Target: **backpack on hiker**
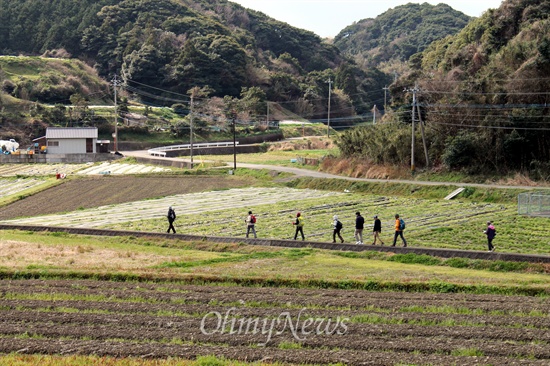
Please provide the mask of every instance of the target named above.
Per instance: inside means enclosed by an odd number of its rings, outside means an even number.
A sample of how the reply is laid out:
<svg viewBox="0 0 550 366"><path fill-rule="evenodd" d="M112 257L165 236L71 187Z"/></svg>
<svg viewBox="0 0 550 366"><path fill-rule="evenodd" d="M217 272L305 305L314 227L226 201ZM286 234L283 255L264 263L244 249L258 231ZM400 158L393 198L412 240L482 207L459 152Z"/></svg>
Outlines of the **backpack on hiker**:
<svg viewBox="0 0 550 366"><path fill-rule="evenodd" d="M337 220L335 228L337 229L335 230L341 230L343 228L343 224L338 220Z"/></svg>
<svg viewBox="0 0 550 366"><path fill-rule="evenodd" d="M406 225L403 219L399 219L399 228L401 231L405 229Z"/></svg>
<svg viewBox="0 0 550 366"><path fill-rule="evenodd" d="M256 222L256 217L254 215L250 215L250 222L251 224L255 224Z"/></svg>

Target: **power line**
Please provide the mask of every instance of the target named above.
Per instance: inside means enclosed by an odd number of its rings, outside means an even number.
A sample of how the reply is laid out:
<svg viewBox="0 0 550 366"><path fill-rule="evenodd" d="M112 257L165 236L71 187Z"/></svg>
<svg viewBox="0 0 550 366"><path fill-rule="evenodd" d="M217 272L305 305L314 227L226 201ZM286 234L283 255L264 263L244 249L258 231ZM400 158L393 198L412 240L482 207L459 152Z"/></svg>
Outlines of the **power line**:
<svg viewBox="0 0 550 366"><path fill-rule="evenodd" d="M540 131L550 131L550 128L540 128L518 127L496 126L482 125L460 124L450 123L435 121L431 121L431 124L449 126L461 127L466 128L476 128L491 129L514 130Z"/></svg>

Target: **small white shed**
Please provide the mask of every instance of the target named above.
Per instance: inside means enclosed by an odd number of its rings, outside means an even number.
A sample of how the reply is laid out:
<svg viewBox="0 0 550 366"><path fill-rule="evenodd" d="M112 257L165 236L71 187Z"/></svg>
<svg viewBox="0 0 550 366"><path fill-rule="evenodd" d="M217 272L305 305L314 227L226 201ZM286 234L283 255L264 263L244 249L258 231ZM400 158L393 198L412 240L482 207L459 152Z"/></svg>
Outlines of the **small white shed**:
<svg viewBox="0 0 550 366"><path fill-rule="evenodd" d="M48 127L46 130L46 136L47 150L48 154L71 154L96 153L96 144L98 137L98 129L94 127L63 128L53 127Z"/></svg>

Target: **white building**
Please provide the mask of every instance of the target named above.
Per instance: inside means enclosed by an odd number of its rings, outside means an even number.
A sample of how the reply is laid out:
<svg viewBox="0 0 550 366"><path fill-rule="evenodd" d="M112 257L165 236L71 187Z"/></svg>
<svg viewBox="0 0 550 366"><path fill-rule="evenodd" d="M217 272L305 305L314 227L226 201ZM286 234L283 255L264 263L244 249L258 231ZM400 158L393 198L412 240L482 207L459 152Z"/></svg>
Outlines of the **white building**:
<svg viewBox="0 0 550 366"><path fill-rule="evenodd" d="M46 134L47 154L73 154L96 153L96 147L98 136L98 129L94 127L63 128L53 127L48 127L46 130Z"/></svg>

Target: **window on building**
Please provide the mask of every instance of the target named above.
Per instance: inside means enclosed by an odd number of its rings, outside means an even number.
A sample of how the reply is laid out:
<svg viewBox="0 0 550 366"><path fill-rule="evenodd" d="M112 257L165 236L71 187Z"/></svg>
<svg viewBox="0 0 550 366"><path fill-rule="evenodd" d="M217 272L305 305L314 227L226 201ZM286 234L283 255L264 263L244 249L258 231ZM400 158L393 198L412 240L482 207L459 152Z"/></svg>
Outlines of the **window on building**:
<svg viewBox="0 0 550 366"><path fill-rule="evenodd" d="M59 141L48 141L47 144L48 147L58 147L59 145Z"/></svg>

